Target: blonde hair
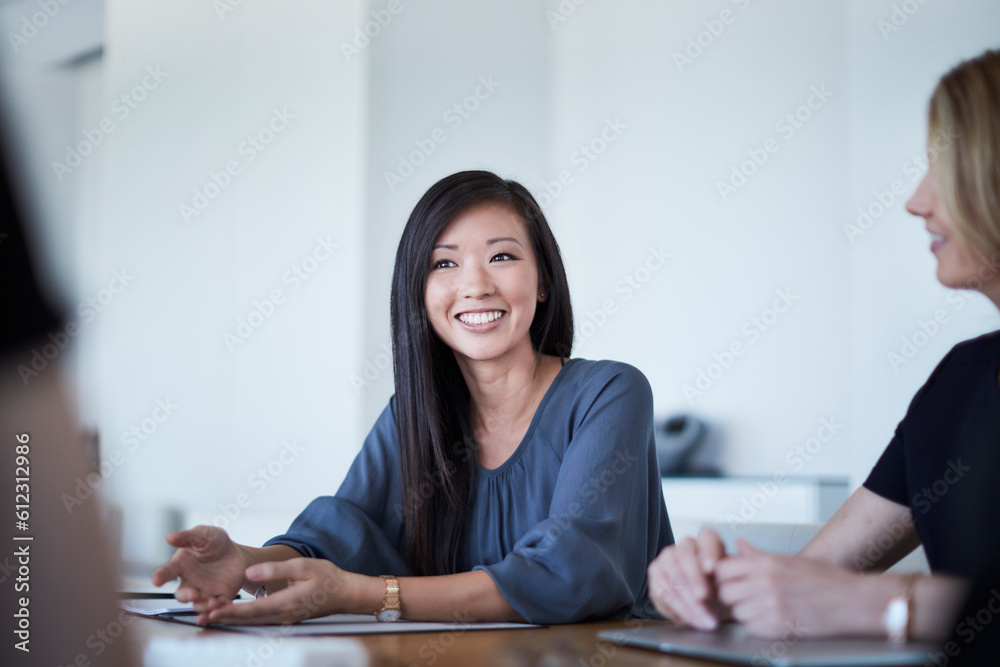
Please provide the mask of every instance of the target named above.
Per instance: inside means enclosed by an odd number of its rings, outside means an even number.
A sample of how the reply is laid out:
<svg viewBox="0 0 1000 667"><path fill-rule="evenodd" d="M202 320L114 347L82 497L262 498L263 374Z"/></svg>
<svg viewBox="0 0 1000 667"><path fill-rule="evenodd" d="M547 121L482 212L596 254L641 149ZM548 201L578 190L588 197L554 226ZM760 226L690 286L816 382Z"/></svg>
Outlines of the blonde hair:
<svg viewBox="0 0 1000 667"><path fill-rule="evenodd" d="M940 79L931 98L929 108L928 155L939 196L961 241L974 255L991 255L1000 253L1000 50L988 50L978 56L960 63Z"/></svg>

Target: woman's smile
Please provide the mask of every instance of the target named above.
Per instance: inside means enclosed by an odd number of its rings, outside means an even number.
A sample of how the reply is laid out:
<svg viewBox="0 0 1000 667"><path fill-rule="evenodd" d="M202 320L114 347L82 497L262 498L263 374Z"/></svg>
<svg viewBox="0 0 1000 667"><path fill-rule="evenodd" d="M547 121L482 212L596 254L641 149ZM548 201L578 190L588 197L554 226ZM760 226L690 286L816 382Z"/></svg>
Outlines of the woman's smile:
<svg viewBox="0 0 1000 667"><path fill-rule="evenodd" d="M506 312L503 310L472 310L459 313L455 318L468 330L477 333L483 333L492 330L501 325L499 324Z"/></svg>

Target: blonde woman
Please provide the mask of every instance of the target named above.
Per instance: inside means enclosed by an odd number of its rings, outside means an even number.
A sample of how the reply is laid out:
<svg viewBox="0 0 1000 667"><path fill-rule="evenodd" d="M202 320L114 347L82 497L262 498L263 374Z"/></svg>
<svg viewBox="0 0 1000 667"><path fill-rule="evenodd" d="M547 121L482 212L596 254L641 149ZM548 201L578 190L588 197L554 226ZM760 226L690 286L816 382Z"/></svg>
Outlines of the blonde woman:
<svg viewBox="0 0 1000 667"><path fill-rule="evenodd" d="M735 554L727 555L718 535L710 530L664 549L649 567L651 597L661 614L680 624L710 631L728 617L745 624L753 635L778 638L793 628L809 636L880 635L899 641L962 636L964 626L955 621L970 580L997 563L996 539L982 541L976 535L997 533L991 526L996 507L973 500L990 481L990 451L1000 445L1000 331L959 344L945 357L917 395L870 476L796 557L767 554L741 541ZM1000 51L993 50L962 63L941 78L929 103L929 144L940 132L956 137L954 147L939 154L906 206L909 213L924 219L937 263L937 279L946 287L979 291L1000 308ZM877 575L920 544L924 546L933 575ZM879 545L882 554L872 553L871 543ZM992 546L972 549L972 541Z"/></svg>

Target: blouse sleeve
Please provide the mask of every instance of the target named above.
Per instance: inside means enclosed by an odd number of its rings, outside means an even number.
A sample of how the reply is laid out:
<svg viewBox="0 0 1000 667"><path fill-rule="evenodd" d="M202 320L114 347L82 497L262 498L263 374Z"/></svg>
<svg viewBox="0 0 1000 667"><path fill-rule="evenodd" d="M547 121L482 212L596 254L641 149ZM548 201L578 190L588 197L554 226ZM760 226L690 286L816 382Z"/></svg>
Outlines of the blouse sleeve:
<svg viewBox="0 0 1000 667"><path fill-rule="evenodd" d="M306 556L330 560L346 571L375 576L381 574L409 575L411 570L401 555L404 540L402 502L395 423L391 400L374 425L335 496L324 496L314 499L293 522L287 533L268 540L264 545L283 544L294 548Z"/></svg>
<svg viewBox="0 0 1000 667"><path fill-rule="evenodd" d="M903 442L903 421L897 426L894 436L871 471L863 485L867 489L890 501L903 505L908 505L909 496L906 475L906 457Z"/></svg>
<svg viewBox="0 0 1000 667"><path fill-rule="evenodd" d="M928 380L915 395L910 404L904 417L897 426L893 437L863 484L864 487L886 499L901 505L909 506L912 494L909 492L906 436L915 414L927 409L924 398L929 389L953 358L953 353L949 352L934 370Z"/></svg>
<svg viewBox="0 0 1000 667"><path fill-rule="evenodd" d="M531 623L567 623L627 614L645 594L647 565L662 542L672 542L662 499L653 435L653 396L646 378L633 367L615 363L613 373L598 385L588 400L575 405L570 416L570 440L562 460L547 518L525 533L499 563L473 568L487 571L508 603Z"/></svg>

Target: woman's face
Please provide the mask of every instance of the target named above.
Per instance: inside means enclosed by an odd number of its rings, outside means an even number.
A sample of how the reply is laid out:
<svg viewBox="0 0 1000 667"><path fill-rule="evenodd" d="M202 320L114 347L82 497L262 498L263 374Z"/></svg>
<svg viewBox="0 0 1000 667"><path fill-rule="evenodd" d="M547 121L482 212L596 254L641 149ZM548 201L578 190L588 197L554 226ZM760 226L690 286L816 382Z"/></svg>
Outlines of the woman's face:
<svg viewBox="0 0 1000 667"><path fill-rule="evenodd" d="M531 243L525 225L518 215L502 205L489 203L467 210L451 221L435 242L425 292L425 305L431 325L440 338L453 350L459 360L493 360L515 353L531 353L530 330L537 303L545 298L539 295L539 272Z"/></svg>
<svg viewBox="0 0 1000 667"><path fill-rule="evenodd" d="M926 173L906 205L908 213L925 218L927 231L931 234L931 250L937 259L937 278L944 286L952 288L965 288L982 285L984 277L993 277L984 274L985 260L974 258L958 239L951 223L950 217L938 195L935 181L930 168Z"/></svg>

